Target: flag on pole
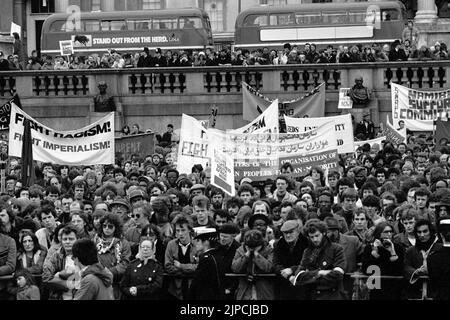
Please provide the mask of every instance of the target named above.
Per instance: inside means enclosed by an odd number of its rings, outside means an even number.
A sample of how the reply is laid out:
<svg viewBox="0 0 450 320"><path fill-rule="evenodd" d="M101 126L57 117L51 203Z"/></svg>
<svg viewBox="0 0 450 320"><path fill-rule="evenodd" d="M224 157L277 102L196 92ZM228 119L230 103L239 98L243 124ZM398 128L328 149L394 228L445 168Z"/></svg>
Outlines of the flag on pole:
<svg viewBox="0 0 450 320"><path fill-rule="evenodd" d="M21 175L22 180L22 184L24 187L28 187L34 184L35 178L35 174L33 160L32 140L31 131L30 120L25 119L24 124L24 128L22 148L22 177Z"/></svg>

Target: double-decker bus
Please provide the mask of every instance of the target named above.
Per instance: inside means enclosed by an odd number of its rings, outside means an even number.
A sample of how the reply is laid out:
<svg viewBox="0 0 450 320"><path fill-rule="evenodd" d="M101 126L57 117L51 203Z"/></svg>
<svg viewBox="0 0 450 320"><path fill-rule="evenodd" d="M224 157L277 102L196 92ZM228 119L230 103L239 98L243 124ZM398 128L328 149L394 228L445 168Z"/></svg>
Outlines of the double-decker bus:
<svg viewBox="0 0 450 320"><path fill-rule="evenodd" d="M204 10L194 8L186 9L168 9L145 11L97 12L81 13L77 16L66 14L54 14L48 17L43 24L41 40L41 52L45 54L55 54L60 52L59 41L72 39L75 53L98 53L112 49L129 52L142 50L145 46L151 49L159 48L164 49L203 49L207 47L213 47L213 41L211 27L208 15Z"/></svg>
<svg viewBox="0 0 450 320"><path fill-rule="evenodd" d="M398 1L368 1L370 2L305 4L278 6L261 6L248 9L238 15L235 27L235 46L240 48L283 47L283 44L288 42L300 45L313 42L320 48L330 44L363 44L377 42L391 42L400 38L406 23L406 11L404 5Z"/></svg>

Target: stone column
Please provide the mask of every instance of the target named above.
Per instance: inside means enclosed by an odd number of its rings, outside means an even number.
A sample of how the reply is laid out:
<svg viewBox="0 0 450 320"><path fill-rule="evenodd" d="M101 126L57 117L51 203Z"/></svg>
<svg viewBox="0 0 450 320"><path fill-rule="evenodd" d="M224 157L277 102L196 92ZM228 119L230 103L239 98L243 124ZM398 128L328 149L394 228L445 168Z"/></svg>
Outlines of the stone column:
<svg viewBox="0 0 450 320"><path fill-rule="evenodd" d="M419 24L423 24L434 23L437 19L437 9L434 0L418 0L417 2L418 6L418 10L415 17L415 22Z"/></svg>

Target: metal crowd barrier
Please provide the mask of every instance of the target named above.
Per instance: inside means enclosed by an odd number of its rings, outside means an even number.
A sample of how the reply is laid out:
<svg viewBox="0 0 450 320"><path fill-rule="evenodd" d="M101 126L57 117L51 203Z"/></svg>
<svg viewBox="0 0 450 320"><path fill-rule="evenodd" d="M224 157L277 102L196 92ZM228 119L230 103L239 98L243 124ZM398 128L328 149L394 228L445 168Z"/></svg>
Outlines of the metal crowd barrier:
<svg viewBox="0 0 450 320"><path fill-rule="evenodd" d="M364 281L369 278L374 279L379 278L388 280L388 279L401 281L405 279L403 276L384 276L366 275L361 273L355 272L357 273L349 273L345 274L345 277L354 279L355 283L359 288L364 285ZM422 296L420 300L428 300L432 299L428 296L428 284L429 278L426 276L422 276L418 278L422 280ZM255 274L254 277L267 278L274 278L280 276L271 272L267 274ZM226 277L235 278L246 277L248 274L236 273L226 273L225 275ZM0 276L0 282L6 281L14 279L14 274L10 275ZM171 274L163 273L164 277L183 278L182 276L175 276ZM354 293L355 300L360 300L360 293L358 289ZM41 278L43 275L35 275L34 278ZM192 278L192 276L184 276L188 278Z"/></svg>

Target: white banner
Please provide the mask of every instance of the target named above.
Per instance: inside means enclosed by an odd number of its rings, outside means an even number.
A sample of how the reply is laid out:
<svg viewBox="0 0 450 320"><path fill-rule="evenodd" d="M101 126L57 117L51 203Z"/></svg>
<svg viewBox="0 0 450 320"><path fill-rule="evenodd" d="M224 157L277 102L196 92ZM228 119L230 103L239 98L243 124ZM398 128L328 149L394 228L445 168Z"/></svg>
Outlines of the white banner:
<svg viewBox="0 0 450 320"><path fill-rule="evenodd" d="M245 126L238 129L232 130L229 132L238 134L241 133L264 134L267 133L279 133L279 112L278 99L275 99L267 109L249 124Z"/></svg>
<svg viewBox="0 0 450 320"><path fill-rule="evenodd" d="M9 156L21 157L22 149L22 139L24 131L24 120L27 119L31 121L31 131L33 142L33 159L42 162L49 162L64 165L84 165L107 164L114 164L115 151L114 134L114 113L112 112L96 122L81 129L70 131L56 131L38 122L22 110L12 103L10 123L9 140Z"/></svg>
<svg viewBox="0 0 450 320"><path fill-rule="evenodd" d="M180 173L190 174L194 165L197 164L201 164L205 168L210 162L208 151L207 129L202 125L200 121L183 113L182 118L182 122L180 132L180 140L178 148L177 169Z"/></svg>
<svg viewBox="0 0 450 320"><path fill-rule="evenodd" d="M342 115L331 117L309 118L294 118L285 116L286 127L287 129L287 133L302 133L314 129L323 125L328 122L333 121L335 125L335 136L337 140L337 145L338 153L341 154L350 153L354 152L354 148L353 143L354 143L353 130L351 118L351 114Z"/></svg>
<svg viewBox="0 0 450 320"><path fill-rule="evenodd" d="M233 156L223 152L221 141L226 140L226 134L217 130L209 129L208 131L209 143L211 154L211 184L218 187L231 196L235 196L235 181L234 160ZM214 130L217 134L221 135L220 139L214 139L216 136L216 134L210 134L210 130Z"/></svg>
<svg viewBox="0 0 450 320"><path fill-rule="evenodd" d="M446 121L450 113L450 90L434 91L423 91L412 89L393 83L391 85L392 113L393 125L397 128L399 120L403 120L407 129L414 131L433 131L433 121L440 119Z"/></svg>
<svg viewBox="0 0 450 320"><path fill-rule="evenodd" d="M357 148L367 143L372 147L372 146L376 144L379 145L381 151L382 149L382 141L386 140L386 137L384 136L380 137L375 139L362 141L355 141L354 143L355 153L357 149Z"/></svg>
<svg viewBox="0 0 450 320"><path fill-rule="evenodd" d="M353 105L353 101L351 99L349 95L348 97L348 93L350 90L350 88L340 88L339 93L339 100L338 109L352 109Z"/></svg>

